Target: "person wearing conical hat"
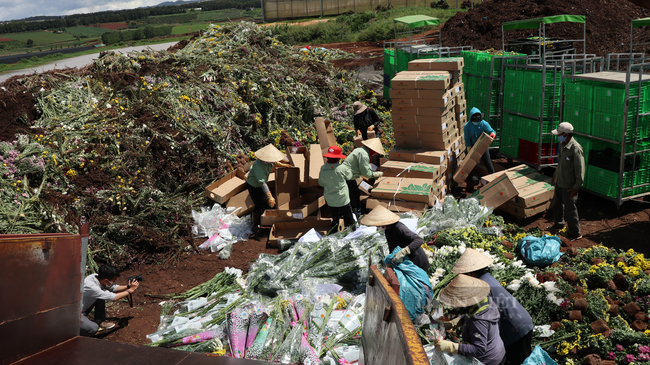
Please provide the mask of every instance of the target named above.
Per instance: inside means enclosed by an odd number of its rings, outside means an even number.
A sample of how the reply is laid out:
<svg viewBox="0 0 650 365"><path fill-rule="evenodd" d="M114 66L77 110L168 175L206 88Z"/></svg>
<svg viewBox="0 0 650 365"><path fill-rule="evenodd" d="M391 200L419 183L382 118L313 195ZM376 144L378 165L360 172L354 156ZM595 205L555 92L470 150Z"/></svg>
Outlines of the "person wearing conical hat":
<svg viewBox="0 0 650 365"><path fill-rule="evenodd" d="M360 223L367 226L376 226L380 230L384 231L389 249L392 254L396 247L402 248L395 256L393 260L394 263L401 263L407 255L412 262L426 272L430 264L422 246L424 242L422 238L399 221L400 217L383 206L379 205L361 219Z"/></svg>
<svg viewBox="0 0 650 365"><path fill-rule="evenodd" d="M380 120L375 110L368 107L359 101L353 102L353 109L354 113L353 122L355 129L362 137L365 141L367 138L367 132L372 131L379 128Z"/></svg>
<svg viewBox="0 0 650 365"><path fill-rule="evenodd" d="M331 211L333 220L330 232L334 233L338 232L339 221L341 216L344 218L344 223L346 227L353 226L355 222L350 204L350 200L346 182L350 177L352 173L349 167L340 163L340 160L345 158L340 147L336 146L330 146L327 153L323 156L327 158L327 162L322 166L320 171L318 183L324 188L324 198Z"/></svg>
<svg viewBox="0 0 650 365"><path fill-rule="evenodd" d="M382 176L383 172L374 172L370 166L370 157L376 154L386 155L379 138L373 138L371 139L362 141L363 146L354 149L343 163L351 169L352 175L347 182L349 193L351 206L358 219L360 219L361 212L360 195L360 191L356 181L361 176L368 178L378 178Z"/></svg>
<svg viewBox="0 0 650 365"><path fill-rule="evenodd" d="M436 341L435 346L438 351L453 353L475 358L485 365L502 365L506 363L506 351L499 333L499 311L493 300L489 297L490 287L486 282L464 274L459 274L440 292L439 301L446 305L458 309L463 313L462 337L463 343L456 343L446 340Z"/></svg>
<svg viewBox="0 0 650 365"><path fill-rule="evenodd" d="M280 151L273 145L269 144L255 152L256 161L252 164L246 181L248 190L255 206L253 216L253 230L257 231L261 216L266 206L274 209L276 202L274 197L273 197L267 184L271 171L274 166L281 167L291 166L279 162L285 158L285 154Z"/></svg>
<svg viewBox="0 0 650 365"><path fill-rule="evenodd" d="M520 365L532 352L533 321L527 310L487 271L488 266L493 263L493 259L486 255L468 247L452 269L452 273L465 274L486 282L490 288L489 296L496 304L500 314L499 327L500 335L505 347L507 364Z"/></svg>

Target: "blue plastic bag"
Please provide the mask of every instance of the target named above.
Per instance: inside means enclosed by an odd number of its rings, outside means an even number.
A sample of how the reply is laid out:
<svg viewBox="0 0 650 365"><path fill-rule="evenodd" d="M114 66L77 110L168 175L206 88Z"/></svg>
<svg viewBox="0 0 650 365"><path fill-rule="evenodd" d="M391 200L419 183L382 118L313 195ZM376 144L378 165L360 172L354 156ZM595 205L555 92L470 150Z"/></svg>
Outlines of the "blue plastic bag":
<svg viewBox="0 0 650 365"><path fill-rule="evenodd" d="M536 346L529 357L521 365L558 365L558 363L551 358L550 355L539 346Z"/></svg>
<svg viewBox="0 0 650 365"><path fill-rule="evenodd" d="M551 264L558 260L562 254L560 251L561 241L559 237L555 236L545 236L541 237L527 236L519 241L518 244L522 255L527 262L535 266L546 266Z"/></svg>
<svg viewBox="0 0 650 365"><path fill-rule="evenodd" d="M411 261L407 255L401 264L392 264L396 275L400 285L400 290L399 297L405 306L410 316L411 320L415 320L420 314L424 313L424 308L428 303L431 298L432 290L430 282L426 272ZM396 253L403 249L397 246L394 251L385 257L384 264L390 264ZM424 287L428 287L428 290Z"/></svg>

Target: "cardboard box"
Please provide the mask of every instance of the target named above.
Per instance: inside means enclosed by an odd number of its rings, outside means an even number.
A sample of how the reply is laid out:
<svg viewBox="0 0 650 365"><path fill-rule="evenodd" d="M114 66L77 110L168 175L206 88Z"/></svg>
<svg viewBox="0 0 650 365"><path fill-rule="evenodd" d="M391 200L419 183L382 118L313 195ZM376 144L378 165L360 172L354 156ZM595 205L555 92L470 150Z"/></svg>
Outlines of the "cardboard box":
<svg viewBox="0 0 650 365"><path fill-rule="evenodd" d="M490 136L485 133L483 133L478 139L477 141L468 152L468 157L464 159L462 163L459 167L454 176L454 180L459 183L464 181L469 175L481 157L488 149L493 140Z"/></svg>
<svg viewBox="0 0 650 365"><path fill-rule="evenodd" d="M388 200L368 198L366 201L366 209L371 210L380 205L394 212L399 213L412 212L417 214L422 213L428 208L428 204L419 202L409 202L397 200Z"/></svg>
<svg viewBox="0 0 650 365"><path fill-rule="evenodd" d="M472 194L467 197L470 198L477 198L482 205L491 208L496 208L507 202L519 193L508 176L504 173L496 179L487 185L482 187Z"/></svg>
<svg viewBox="0 0 650 365"><path fill-rule="evenodd" d="M447 150L441 150L439 151L424 151L416 153L415 157L415 161L429 164L438 165L442 165L446 163L448 157Z"/></svg>
<svg viewBox="0 0 650 365"><path fill-rule="evenodd" d="M454 99L453 95L453 91L449 90L440 98L436 99L430 98L426 99L414 98L398 98L392 99L392 104L393 108L397 107L436 107L440 108L444 107Z"/></svg>
<svg viewBox="0 0 650 365"><path fill-rule="evenodd" d="M376 131L372 130L374 131L367 131L367 139L377 138L376 137Z"/></svg>
<svg viewBox="0 0 650 365"><path fill-rule="evenodd" d="M368 183L368 181L365 177L361 177L356 180L359 190L366 195L369 196L371 195L371 191L373 187L372 185Z"/></svg>
<svg viewBox="0 0 650 365"><path fill-rule="evenodd" d="M378 199L398 199L406 201L428 203L429 201L429 194L432 188L432 179L423 179L383 177L376 181L371 193L371 197Z"/></svg>
<svg viewBox="0 0 650 365"><path fill-rule="evenodd" d="M443 141L439 142L427 140L421 140L417 139L415 140L396 135L395 138L396 146L400 148L405 147L410 147L421 148L427 150L446 150L458 136L458 132L456 128L453 128L454 132L449 135L449 137L445 138Z"/></svg>
<svg viewBox="0 0 650 365"><path fill-rule="evenodd" d="M232 197L238 193L246 189L246 175L241 169L236 169L210 185L205 188L205 196L221 204L225 203Z"/></svg>
<svg viewBox="0 0 650 365"><path fill-rule="evenodd" d="M423 151L419 148L399 147L395 147L389 151L389 160L403 161L408 162L415 162L415 157L416 153Z"/></svg>
<svg viewBox="0 0 650 365"><path fill-rule="evenodd" d="M462 70L464 65L464 61L463 57L451 57L447 58L421 59L410 61L408 64L408 71L421 71L425 70L440 71L458 71Z"/></svg>
<svg viewBox="0 0 650 365"><path fill-rule="evenodd" d="M393 161L388 161L380 167L384 177L400 177L415 178L430 179L435 180L440 175L441 167L440 165L435 165L415 162Z"/></svg>
<svg viewBox="0 0 650 365"><path fill-rule="evenodd" d="M275 209L267 209L261 217L261 225L266 226L270 226L278 222L282 222L300 220L304 219L318 211L319 208L326 204L323 195L313 194L305 194Z"/></svg>
<svg viewBox="0 0 650 365"><path fill-rule="evenodd" d="M552 201L547 201L542 203L535 206L527 207L521 207L509 201L506 206L506 211L512 215L518 218L528 218L543 212L547 211L551 206Z"/></svg>
<svg viewBox="0 0 650 365"><path fill-rule="evenodd" d="M494 180L503 173L505 173L509 176L511 180L537 172L537 170L524 164L521 164L505 170L503 171L493 173L495 174L486 175L481 178L481 184L485 185Z"/></svg>
<svg viewBox="0 0 650 365"><path fill-rule="evenodd" d="M298 198L300 195L300 169L296 167L281 167L276 169L275 199L278 207L288 203L292 200Z"/></svg>
<svg viewBox="0 0 650 365"><path fill-rule="evenodd" d="M467 116L466 112L463 112L458 115L457 116L457 120L456 124L459 131L463 131L463 133L460 133L460 137L461 136L463 140L463 145L464 143L464 128L467 122Z"/></svg>
<svg viewBox="0 0 650 365"><path fill-rule="evenodd" d="M325 235L329 230L331 226L331 220L312 220L308 221L284 222L276 223L272 226L269 237L268 242L271 247L277 247L277 241L281 239L298 239L304 235L313 228L322 235Z"/></svg>
<svg viewBox="0 0 650 365"><path fill-rule="evenodd" d="M391 81L391 88L396 89L447 89L450 83L451 77L450 73L445 71L404 71L398 73Z"/></svg>
<svg viewBox="0 0 650 365"><path fill-rule="evenodd" d="M447 122L449 117L448 113L440 115L430 116L412 115L407 113L403 114L393 112L392 116L392 120L393 124L406 123L412 123L433 124L437 123L441 124Z"/></svg>
<svg viewBox="0 0 650 365"><path fill-rule="evenodd" d="M321 149L321 157L325 154L330 146L337 145L337 141L334 134L331 122L321 117L315 118L315 123Z"/></svg>
<svg viewBox="0 0 650 365"><path fill-rule="evenodd" d="M390 89L389 94L392 100L401 98L410 99L442 99L445 95L449 94L450 98L454 96L454 89L450 89L446 90L442 89L418 90L419 89L406 89L402 90Z"/></svg>
<svg viewBox="0 0 650 365"><path fill-rule="evenodd" d="M532 185L528 190L524 192L520 192L518 196L514 197L510 202L520 207L527 208L538 205L544 202L553 200L554 194L554 187L550 183L544 182L540 182Z"/></svg>
<svg viewBox="0 0 650 365"><path fill-rule="evenodd" d="M309 164L309 176L310 186L319 186L318 181L321 167L324 165L324 159L321 153L320 145L316 144L310 145Z"/></svg>
<svg viewBox="0 0 650 365"><path fill-rule="evenodd" d="M454 122L450 123L444 122L440 124L436 123L404 123L394 124L393 129L395 133L408 132L438 133L441 134L448 130L451 124L455 129L457 124Z"/></svg>
<svg viewBox="0 0 650 365"><path fill-rule="evenodd" d="M465 89L464 88L464 84L461 82L457 82L453 85L452 89L453 89L455 94L458 95L456 94L464 93Z"/></svg>
<svg viewBox="0 0 650 365"><path fill-rule="evenodd" d="M289 162L295 167L300 168L300 182L301 186L305 187L309 187L309 160L310 156L308 148L303 146L298 147L291 147L287 148Z"/></svg>
<svg viewBox="0 0 650 365"><path fill-rule="evenodd" d="M459 101L458 98L455 102L455 114L459 116L459 117L464 116L467 108L467 101L465 100L464 99ZM465 93L461 94L464 95L464 94ZM462 112L462 116L461 114Z"/></svg>
<svg viewBox="0 0 650 365"><path fill-rule="evenodd" d="M389 153L389 159L394 161L417 162L434 165L443 165L447 160L447 150L433 151L429 151L418 148L400 147L394 147Z"/></svg>
<svg viewBox="0 0 650 365"><path fill-rule="evenodd" d="M422 103L426 105L422 107L409 106L405 105L393 105L392 110L392 114L407 115L434 116L441 116L450 111L454 110L455 104L455 99L451 98L446 104L438 107L433 107L424 103ZM428 100L426 99L406 99L409 100Z"/></svg>
<svg viewBox="0 0 650 365"><path fill-rule="evenodd" d="M415 139L423 141L443 142L446 139L456 131L456 126L447 124L444 126L446 127L441 133L432 132L400 131L394 131L394 137L402 139Z"/></svg>
<svg viewBox="0 0 650 365"><path fill-rule="evenodd" d="M238 217L242 217L254 211L255 205L247 188L228 200L226 208L239 208L235 213Z"/></svg>

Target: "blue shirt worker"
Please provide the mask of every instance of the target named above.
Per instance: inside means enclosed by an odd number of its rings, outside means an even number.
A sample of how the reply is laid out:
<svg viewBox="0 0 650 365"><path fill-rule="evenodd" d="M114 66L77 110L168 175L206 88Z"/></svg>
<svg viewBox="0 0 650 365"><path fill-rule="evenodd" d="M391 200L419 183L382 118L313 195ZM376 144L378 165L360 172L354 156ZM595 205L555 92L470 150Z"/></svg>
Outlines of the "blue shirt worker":
<svg viewBox="0 0 650 365"><path fill-rule="evenodd" d="M496 133L489 123L483 120L483 115L479 109L475 107L473 107L470 112L470 120L464 127L464 138L466 146L468 150L475 144L480 136L484 133L488 134L492 138L496 138ZM480 159L490 175L495 172L488 149ZM473 182L476 182L477 178L473 177Z"/></svg>
<svg viewBox="0 0 650 365"><path fill-rule="evenodd" d="M532 351L533 324L531 316L527 311L486 269L493 263L493 259L477 250L468 247L452 269L452 273L468 275L486 282L490 288L489 296L496 305L500 314L499 325L499 332L505 347L507 363L511 365L521 365L530 355Z"/></svg>
<svg viewBox="0 0 650 365"><path fill-rule="evenodd" d="M363 146L354 149L343 163L351 169L352 175L347 182L349 193L351 207L359 220L361 213L360 194L360 190L355 180L362 176L369 179L382 177L383 172L374 172L370 165L370 157L376 154L386 155L379 138L372 138L367 140L362 141Z"/></svg>
<svg viewBox="0 0 650 365"><path fill-rule="evenodd" d="M454 308L463 313L462 336L463 343L457 343L446 340L435 341L435 346L438 351L453 353L475 358L485 365L502 365L506 363L506 351L499 330L499 310L489 294L491 289L488 283L464 274L458 274L441 292L439 298L440 302Z"/></svg>
<svg viewBox="0 0 650 365"><path fill-rule="evenodd" d="M342 154L342 149L337 146L330 146L327 153L323 156L327 158L327 162L322 166L319 175L318 184L324 188L324 198L331 211L333 220L330 232L334 233L338 232L339 222L342 215L345 226L349 227L353 226L355 222L350 204L350 199L347 187L347 180L351 177L352 173L348 166L340 163L341 159L345 159L345 155Z"/></svg>

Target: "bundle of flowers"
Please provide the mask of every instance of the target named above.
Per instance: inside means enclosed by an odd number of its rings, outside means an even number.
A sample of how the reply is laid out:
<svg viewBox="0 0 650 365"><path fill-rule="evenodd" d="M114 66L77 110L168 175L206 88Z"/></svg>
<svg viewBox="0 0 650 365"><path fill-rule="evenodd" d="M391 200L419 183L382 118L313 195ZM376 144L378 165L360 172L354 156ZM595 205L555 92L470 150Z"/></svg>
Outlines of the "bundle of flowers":
<svg viewBox="0 0 650 365"><path fill-rule="evenodd" d="M271 142L282 149L287 145L312 143L317 139L312 119L320 115L333 120L339 144L352 149L352 103L360 98L376 104L374 93L364 89L353 73L335 68L326 60L333 57L350 57L339 52L301 52L276 40L269 29L244 22L210 27L205 33L174 53L149 51L126 54L107 53L85 69L26 76L12 81L11 88L34 95L38 118L23 121L32 127L33 135L20 135L0 147L0 222L0 233L75 232L79 223L89 222L92 228L89 247L91 268L95 259L121 266L146 260L160 262L186 251L196 250L192 235L192 206L196 210L204 203L203 188L235 166L245 164L255 150Z"/></svg>

